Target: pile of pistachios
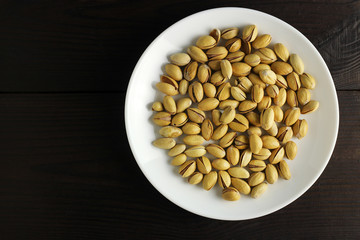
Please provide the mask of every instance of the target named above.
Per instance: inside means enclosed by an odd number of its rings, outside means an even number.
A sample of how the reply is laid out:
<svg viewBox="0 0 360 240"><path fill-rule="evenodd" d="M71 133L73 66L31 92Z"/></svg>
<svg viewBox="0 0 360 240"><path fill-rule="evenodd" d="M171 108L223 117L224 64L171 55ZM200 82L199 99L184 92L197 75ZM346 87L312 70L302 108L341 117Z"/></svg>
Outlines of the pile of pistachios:
<svg viewBox="0 0 360 240"><path fill-rule="evenodd" d="M168 155L171 159L171 164L178 167L178 173L191 184L202 184L202 189L211 190L217 183L222 189L222 195L225 200L234 201L240 199L241 194L257 198L267 190L269 184L274 184L280 177L289 181L291 174L287 161L295 159L298 149L292 138L302 139L307 134L308 124L305 119L301 119L301 115L313 112L319 107L319 102L311 99L311 90L315 88L316 82L313 76L304 72L304 63L298 54L290 52L283 43L272 43L272 37L268 34L258 34L257 25L248 25L241 29L234 27L222 30L214 29L208 35L200 36L197 40L195 46L189 46L186 51L169 56L170 63L165 65L165 72L155 87L164 94L162 101L155 101L152 106L154 123L160 127L159 134L163 136L153 141L153 146L169 150Z"/></svg>

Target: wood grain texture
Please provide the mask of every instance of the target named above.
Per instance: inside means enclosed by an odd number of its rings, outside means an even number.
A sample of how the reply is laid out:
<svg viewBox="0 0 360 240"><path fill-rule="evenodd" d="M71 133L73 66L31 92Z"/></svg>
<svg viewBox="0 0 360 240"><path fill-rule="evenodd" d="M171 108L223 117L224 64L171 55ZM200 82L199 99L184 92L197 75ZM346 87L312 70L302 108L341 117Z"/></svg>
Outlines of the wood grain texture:
<svg viewBox="0 0 360 240"><path fill-rule="evenodd" d="M132 156L124 134L123 114L124 94L2 94L0 104L0 124L2 128L0 136L0 148L2 155L0 173L0 233L8 239L75 239L179 239L179 228L184 239L238 239L238 236L260 239L287 239L294 236L298 239L306 238L310 234L315 239L327 239L338 237L353 239L360 237L360 209L358 184L360 177L358 141L360 141L360 92L356 91L339 92L341 118L339 136L333 156L324 172L314 185L300 198L288 206L270 215L247 221L230 222L207 219L188 212L170 202L154 189L141 172Z"/></svg>

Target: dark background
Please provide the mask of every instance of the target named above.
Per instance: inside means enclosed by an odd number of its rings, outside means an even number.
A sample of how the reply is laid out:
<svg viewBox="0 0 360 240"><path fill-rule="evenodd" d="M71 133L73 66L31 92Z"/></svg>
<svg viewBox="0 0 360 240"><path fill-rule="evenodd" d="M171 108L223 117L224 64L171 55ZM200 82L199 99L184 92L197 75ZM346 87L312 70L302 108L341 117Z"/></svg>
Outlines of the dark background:
<svg viewBox="0 0 360 240"><path fill-rule="evenodd" d="M360 239L360 170L359 166L360 152L359 144L360 140L360 1L305 1L276 0L268 1L221 1L217 0L199 1L180 0L172 1L115 1L111 0L95 1L0 1L0 226L0 239L225 239ZM316 46L330 68L338 94L340 109L340 125L337 144L329 164L317 182L301 197L286 207L270 215L251 220L230 222L207 219L188 212L171 203L155 190L140 171L130 150L125 133L124 118L124 102L126 90L131 73L138 59L149 44L164 30L177 21L198 11L221 6L238 6L259 10L284 20L299 30Z"/></svg>

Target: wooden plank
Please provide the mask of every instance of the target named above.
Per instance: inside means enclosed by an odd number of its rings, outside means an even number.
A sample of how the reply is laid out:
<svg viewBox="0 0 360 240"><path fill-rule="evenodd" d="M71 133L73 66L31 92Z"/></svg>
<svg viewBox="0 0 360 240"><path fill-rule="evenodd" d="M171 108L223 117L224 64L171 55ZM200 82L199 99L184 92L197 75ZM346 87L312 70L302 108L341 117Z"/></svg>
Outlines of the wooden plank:
<svg viewBox="0 0 360 240"><path fill-rule="evenodd" d="M312 188L292 204L270 215L248 221L232 222L217 221L197 216L174 205L157 192L145 178L138 167L127 143L123 120L124 94L0 94L0 148L1 152L0 185L0 230L2 238L9 239L178 239L180 235L188 239L233 239L250 237L258 239L264 236L268 239L308 238L310 233L312 238L321 239L334 238L359 239L360 192L358 185L360 175L358 142L360 142L360 91L342 91L338 92L340 107L340 129L337 145L328 166Z"/></svg>

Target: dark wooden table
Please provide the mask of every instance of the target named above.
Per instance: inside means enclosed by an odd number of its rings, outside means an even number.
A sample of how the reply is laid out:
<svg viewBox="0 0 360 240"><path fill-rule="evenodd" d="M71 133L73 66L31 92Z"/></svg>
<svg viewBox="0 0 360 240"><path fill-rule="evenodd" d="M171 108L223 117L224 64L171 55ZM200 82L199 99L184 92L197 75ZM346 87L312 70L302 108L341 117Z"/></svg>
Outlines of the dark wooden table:
<svg viewBox="0 0 360 240"><path fill-rule="evenodd" d="M360 1L341 0L321 1L276 1L188 1L184 0L168 1L112 1L80 1L0 1L0 236L1 240L16 239L306 239L360 239L360 54ZM330 68L338 94L340 109L340 125L337 144L329 164L319 179L304 195L288 206L270 215L251 220L230 222L207 219L188 212L171 203L152 187L138 167L128 145L124 123L124 102L126 90L132 70L141 54L156 36L173 23L193 13L206 9L223 6L235 6L251 8L271 14L287 22L302 32L318 49Z"/></svg>

